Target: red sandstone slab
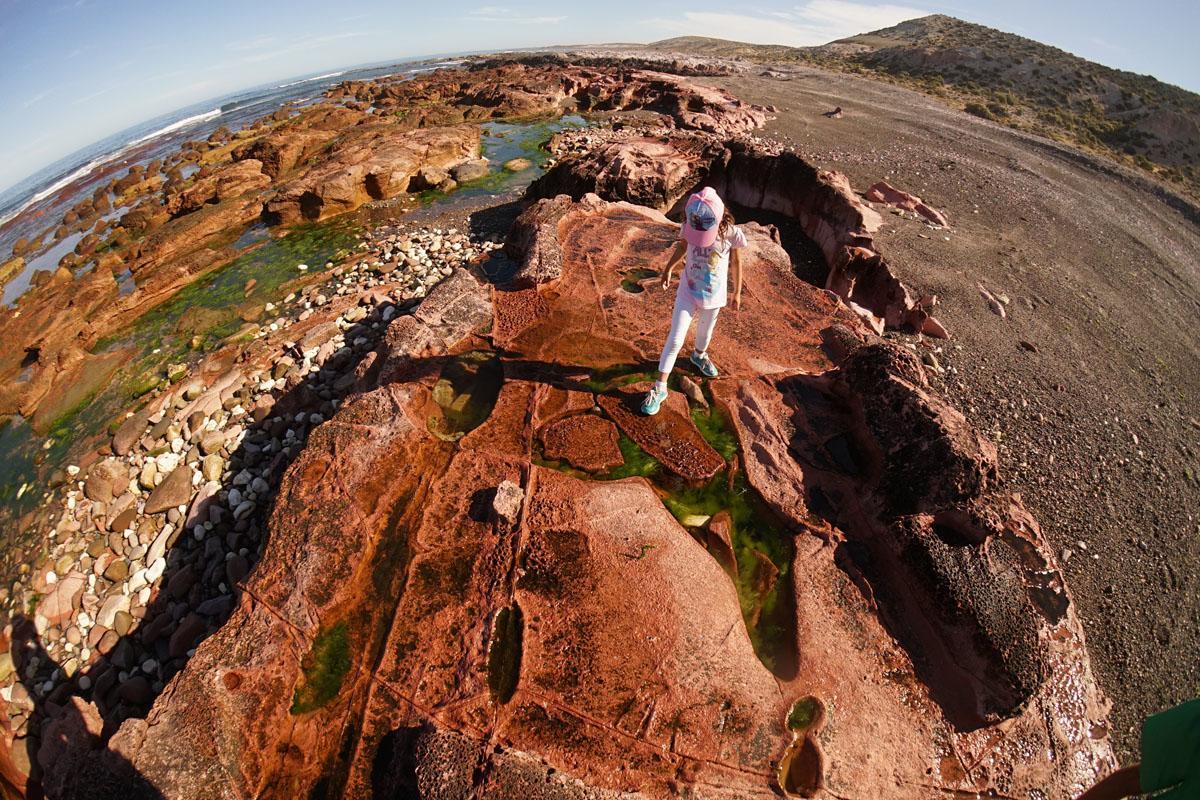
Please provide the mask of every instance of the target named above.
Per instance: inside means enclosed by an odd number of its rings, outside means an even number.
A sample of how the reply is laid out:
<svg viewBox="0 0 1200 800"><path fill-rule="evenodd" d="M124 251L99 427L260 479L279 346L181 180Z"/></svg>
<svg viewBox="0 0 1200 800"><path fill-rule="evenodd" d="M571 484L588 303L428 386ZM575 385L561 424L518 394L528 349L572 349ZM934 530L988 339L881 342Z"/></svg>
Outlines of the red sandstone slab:
<svg viewBox="0 0 1200 800"><path fill-rule="evenodd" d="M509 320L493 331L494 342L512 355L547 363L595 367L656 362L669 329L677 284L665 291L652 283L641 293L630 293L621 287L627 273L635 269L662 269L677 238L678 226L657 211L625 203L608 203L593 200L570 207L556 224L540 226L537 246L546 250L545 237L554 237L562 258L560 277L537 288L537 302L526 292L495 292L496 320ZM725 375L744 376L794 371L821 372L833 366L821 348L820 330L838 321L854 330L866 330L859 319L832 295L800 280L792 273L790 258L765 227L750 223L743 226L750 245L742 251L745 285L741 310L722 309L710 353Z"/></svg>
<svg viewBox="0 0 1200 800"><path fill-rule="evenodd" d="M562 419L548 425L539 433L545 458L557 461L565 461L578 468L591 472L598 472L623 464L624 459L618 444L618 431L610 420L591 414L580 414Z"/></svg>
<svg viewBox="0 0 1200 800"><path fill-rule="evenodd" d="M645 416L639 409L650 384L634 384L600 396L599 403L604 410L628 436L672 473L692 482L701 482L709 479L725 466L725 461L702 436L689 415L686 400L678 393L672 392L656 416Z"/></svg>
<svg viewBox="0 0 1200 800"><path fill-rule="evenodd" d="M554 386L546 386L540 394L534 414L533 425L535 429L539 429L561 418L589 410L595 405L595 396L590 392L581 391L572 389L564 389Z"/></svg>
<svg viewBox="0 0 1200 800"><path fill-rule="evenodd" d="M479 427L465 435L459 442L462 448L481 450L496 455L528 457L530 453L531 439L531 427L527 422L537 385L526 381L507 380L502 386L494 407L488 419Z"/></svg>
<svg viewBox="0 0 1200 800"><path fill-rule="evenodd" d="M595 785L659 797L679 792L678 784L721 787L720 797L771 797L772 761L780 756L790 736L782 726L789 700L754 654L742 620L736 590L718 563L679 525L644 481L586 482L539 468L526 513L527 541L514 597L527 621L521 677L515 697L500 711L496 734L517 748L546 754L550 761Z"/></svg>

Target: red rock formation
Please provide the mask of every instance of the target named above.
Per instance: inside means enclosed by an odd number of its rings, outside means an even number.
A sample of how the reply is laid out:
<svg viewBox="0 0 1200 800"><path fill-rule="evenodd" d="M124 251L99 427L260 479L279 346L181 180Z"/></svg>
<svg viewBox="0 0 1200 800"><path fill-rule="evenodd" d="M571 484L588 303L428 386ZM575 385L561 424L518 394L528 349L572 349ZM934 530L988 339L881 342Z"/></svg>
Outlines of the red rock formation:
<svg viewBox="0 0 1200 800"><path fill-rule="evenodd" d="M533 199L566 194L578 199L590 192L609 200L622 200L666 211L706 178L712 166L724 153L724 143L714 137L677 134L667 137L640 136L620 137L591 148L580 157L565 160L530 186L526 196Z"/></svg>
<svg viewBox="0 0 1200 800"><path fill-rule="evenodd" d="M423 167L447 167L478 156L480 137L479 128L471 126L433 128L404 132L394 126L361 127L339 139L321 162L277 187L275 195L265 206L265 213L272 222L286 224L302 220L319 220L349 211L368 201L390 198L406 191L410 179Z"/></svg>
<svg viewBox="0 0 1200 800"><path fill-rule="evenodd" d="M271 177L262 172L263 163L254 159L246 159L223 166L204 178L198 180L179 194L171 194L166 197L164 205L167 212L173 216L178 216L192 212L207 204L214 204L227 199L238 197L248 192L263 189L271 183Z"/></svg>
<svg viewBox="0 0 1200 800"><path fill-rule="evenodd" d="M629 270L663 267L678 235L678 226L657 211L627 203L606 203L593 196L571 206L560 199L539 201L524 212L514 226L509 243L531 242L527 248L513 247L513 255L526 258L516 280L528 274L529 259L551 251L561 255L556 268L543 256L537 275L543 287L553 287L554 293L498 292L496 301L498 328L492 333L496 344L530 359L601 367L656 364L668 330L675 288L665 292L656 287L632 295L620 286ZM792 272L789 257L766 228L753 223L743 226L749 241L743 263L745 285L742 310L724 309L710 351L724 374L744 377L801 369L819 373L831 364L822 349L819 330L835 321L862 331L856 316L835 297L801 281ZM577 269L589 269L595 281L564 280L574 262ZM558 221L547 223L547 209L554 209Z"/></svg>
<svg viewBox="0 0 1200 800"><path fill-rule="evenodd" d="M549 197L563 192L577 199L590 191L610 200L626 200L668 211L701 185L711 185L727 200L743 207L780 213L797 220L808 237L820 248L829 270L826 287L840 296L875 329L906 327L935 336L946 336L946 332L896 275L889 262L873 250L873 237L883 220L857 197L844 174L815 169L794 152L769 149L737 140L724 142L716 138L680 133L664 138L639 136L619 137L579 157L562 161L529 188L529 198Z"/></svg>
<svg viewBox="0 0 1200 800"><path fill-rule="evenodd" d="M412 79L344 82L326 94L333 99L353 98L389 114L398 113L402 126L427 127L498 118L528 118L554 116L574 108L587 111L647 111L659 114L666 125L728 136L750 131L766 123L766 110L743 102L726 92L677 75L643 70L505 61L482 64L470 70L437 70Z"/></svg>
<svg viewBox="0 0 1200 800"><path fill-rule="evenodd" d="M762 551L750 550L747 589L776 583L791 621L778 644L800 659L792 676L773 675L758 659L729 569L696 538L742 551L745 520L713 518L708 531L685 531L659 499L669 482L581 480L532 464L534 426L594 413L580 379L598 367L645 359L666 334L667 295L623 291L622 271L649 265L674 239L676 226L652 210L594 200L568 208L538 236L557 236L563 263L555 279L527 290L491 292L462 271L434 291L416 313L393 321L356 395L315 432L283 480L264 553L230 619L170 682L145 719L127 719L102 751L89 739L54 743L56 797L82 797L132 770L165 797L390 796L399 793L549 797L706 794L741 798L776 797L779 791L887 798L992 792L1065 798L1112 762L1108 743L1090 736L1106 712L1091 677L1080 628L1036 524L1014 499L995 491L995 453L929 390L917 361L872 336L843 305L791 275L784 252L761 228L748 225L747 294L741 313L722 316L711 352L726 376L708 384L741 442L746 475L786 524L757 531L792 555L780 570ZM490 317L505 379L484 422L455 441L434 434L427 412L456 354L477 349ZM493 508L504 485L504 518Z"/></svg>
<svg viewBox="0 0 1200 800"><path fill-rule="evenodd" d="M548 424L539 433L544 455L547 459L563 461L588 472L599 472L625 463L618 445L618 432L612 422L591 414L579 414Z"/></svg>
<svg viewBox="0 0 1200 800"><path fill-rule="evenodd" d="M862 196L869 201L881 203L893 207L912 211L920 215L935 225L941 227L948 227L949 223L941 212L929 206L916 196L895 188L885 181L879 181L870 187Z"/></svg>
<svg viewBox="0 0 1200 800"><path fill-rule="evenodd" d="M658 415L650 418L640 412L641 401L651 386L648 382L622 388L599 398L600 405L627 435L671 472L687 481L698 483L710 479L725 466L724 460L704 439L689 416L687 403L681 395L673 392Z"/></svg>
<svg viewBox="0 0 1200 800"><path fill-rule="evenodd" d="M331 141L332 135L325 131L317 131L289 126L278 130L239 146L232 151L232 155L235 160L256 160L260 162L262 171L273 178L280 178L291 172L297 166L316 154Z"/></svg>
<svg viewBox="0 0 1200 800"><path fill-rule="evenodd" d="M260 217L262 201L255 197L241 197L205 206L194 212L172 220L150 234L135 247L128 266L141 285L147 282L147 274L167 265L172 261L216 242L232 228L247 224Z"/></svg>

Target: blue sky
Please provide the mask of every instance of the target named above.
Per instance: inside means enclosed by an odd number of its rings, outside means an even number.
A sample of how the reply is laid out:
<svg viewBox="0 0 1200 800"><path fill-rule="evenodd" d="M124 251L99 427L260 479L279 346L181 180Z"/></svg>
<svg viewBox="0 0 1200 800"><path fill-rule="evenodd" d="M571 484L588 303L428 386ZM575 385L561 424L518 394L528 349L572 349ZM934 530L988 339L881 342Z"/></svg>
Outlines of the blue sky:
<svg viewBox="0 0 1200 800"><path fill-rule="evenodd" d="M1033 38L1111 66L1149 74L1195 91L1200 89L1200 55L1194 39L1200 28L1200 1L1184 0L1077 2L954 0L948 3L907 0L886 3L821 0L802 2L671 2L620 0L583 4L502 0L503 6L450 0L418 3L377 0L212 0L189 4L155 0L0 0L0 163L0 190L53 161L116 131L183 106L257 84L364 63L435 54L566 43L645 42L686 33L793 46L816 44L930 13L944 13Z"/></svg>

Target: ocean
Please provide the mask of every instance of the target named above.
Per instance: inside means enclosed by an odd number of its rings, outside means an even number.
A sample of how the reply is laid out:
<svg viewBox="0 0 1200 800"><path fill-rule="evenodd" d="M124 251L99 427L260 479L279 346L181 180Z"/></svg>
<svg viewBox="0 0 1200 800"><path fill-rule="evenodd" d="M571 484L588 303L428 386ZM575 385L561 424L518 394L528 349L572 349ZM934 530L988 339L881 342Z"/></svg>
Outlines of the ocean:
<svg viewBox="0 0 1200 800"><path fill-rule="evenodd" d="M345 80L368 80L394 75L411 75L463 62L458 54L353 67L242 90L166 113L105 138L51 164L0 193L0 262L6 260L14 243L21 238L31 240L57 225L64 212L114 177L123 176L129 167L173 154L186 141L205 139L222 125L234 132L287 103L300 107L320 101L325 90ZM79 237L74 235L56 243L47 235L42 247L26 255L26 266L4 286L0 305L10 305L27 289L35 271L55 268L62 256L71 251ZM105 217L114 219L127 209L114 209Z"/></svg>

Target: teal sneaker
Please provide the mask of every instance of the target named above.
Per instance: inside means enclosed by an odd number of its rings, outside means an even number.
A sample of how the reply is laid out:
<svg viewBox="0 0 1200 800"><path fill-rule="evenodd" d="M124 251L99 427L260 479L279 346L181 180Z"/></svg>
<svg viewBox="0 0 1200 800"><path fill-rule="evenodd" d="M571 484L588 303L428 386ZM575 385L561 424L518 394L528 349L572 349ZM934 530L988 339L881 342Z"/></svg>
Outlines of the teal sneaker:
<svg viewBox="0 0 1200 800"><path fill-rule="evenodd" d="M709 378L714 378L718 376L718 370L712 362L707 353L696 353L694 350L689 361L705 376Z"/></svg>
<svg viewBox="0 0 1200 800"><path fill-rule="evenodd" d="M652 387L648 392L641 408L642 413L651 416L657 414L660 409L661 405L668 397L668 393L665 389L660 392L656 387Z"/></svg>

